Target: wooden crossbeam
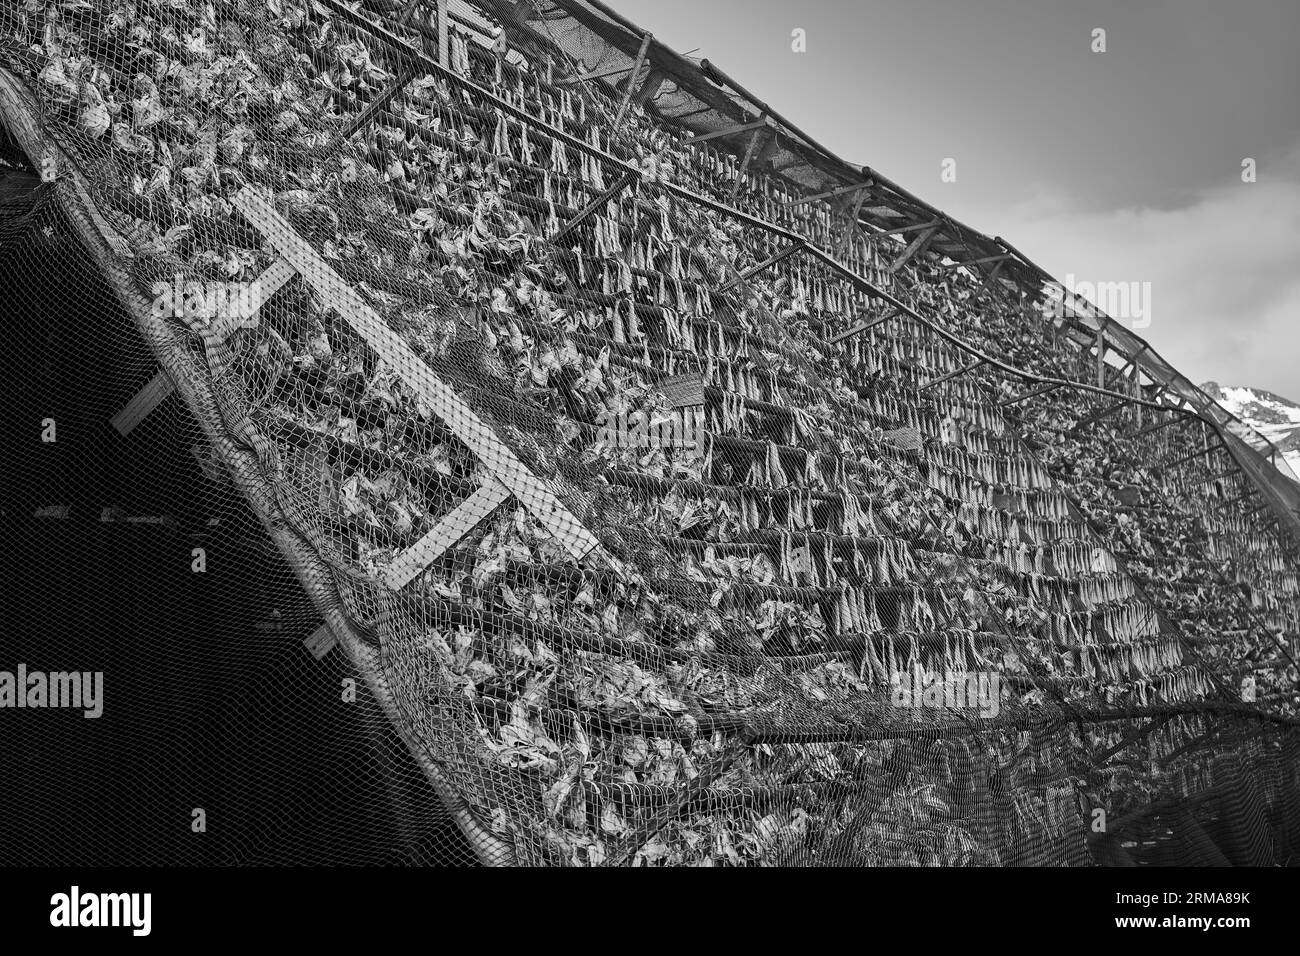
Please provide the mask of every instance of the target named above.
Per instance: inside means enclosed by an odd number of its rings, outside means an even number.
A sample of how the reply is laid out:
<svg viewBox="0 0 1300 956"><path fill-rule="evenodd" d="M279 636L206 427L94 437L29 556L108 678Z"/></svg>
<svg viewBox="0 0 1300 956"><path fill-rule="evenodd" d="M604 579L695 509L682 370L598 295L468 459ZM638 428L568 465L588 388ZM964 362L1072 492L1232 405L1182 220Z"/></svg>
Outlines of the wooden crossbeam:
<svg viewBox="0 0 1300 956"><path fill-rule="evenodd" d="M646 33L643 38L630 76L628 81L627 88L622 98L613 124L615 129L620 128L635 91L634 86L644 64L652 39L651 34Z"/></svg>
<svg viewBox="0 0 1300 956"><path fill-rule="evenodd" d="M252 285L249 291L249 304L248 315L228 314L218 316L210 323L211 335L222 342L239 329L250 329L257 326L260 309L294 274L293 268L281 258L271 265ZM174 392L174 384L164 371L159 371L109 422L124 438Z"/></svg>
<svg viewBox="0 0 1300 956"><path fill-rule="evenodd" d="M1164 428L1183 420L1183 416L1176 414L1171 414L1167 420L1150 425L1134 433L1130 438L1137 438Z"/></svg>
<svg viewBox="0 0 1300 956"><path fill-rule="evenodd" d="M347 140L359 130L369 125L377 114L386 109L391 102L421 71L415 65L407 65L384 90L372 99L360 113L341 131L329 141L326 151L331 151Z"/></svg>
<svg viewBox="0 0 1300 956"><path fill-rule="evenodd" d="M901 310L894 309L884 315L858 324L845 331L830 338L829 343L834 344L871 329L901 315Z"/></svg>
<svg viewBox="0 0 1300 956"><path fill-rule="evenodd" d="M629 72L634 67L624 66L619 66L571 77L565 77L556 81L555 86L566 86L593 80L601 79Z"/></svg>
<svg viewBox="0 0 1300 956"><path fill-rule="evenodd" d="M965 267L969 267L986 263L999 262L1012 258L1009 253L1003 253L997 255L987 256L975 259L952 263L945 266L945 268L954 270Z"/></svg>
<svg viewBox="0 0 1300 956"><path fill-rule="evenodd" d="M912 242L892 264L888 270L892 273L896 273L913 257L922 252L925 247L939 232L940 227L936 225L927 229L915 238Z"/></svg>
<svg viewBox="0 0 1300 956"><path fill-rule="evenodd" d="M792 243L760 262L748 268L715 290L719 293L723 293L758 274L802 249L805 244L802 240Z"/></svg>
<svg viewBox="0 0 1300 956"><path fill-rule="evenodd" d="M450 430L576 559L600 549L599 542L556 496L474 412L456 392L443 382L401 337L337 273L273 206L264 193L247 185L236 195L234 204L315 291L327 309L336 310Z"/></svg>
<svg viewBox="0 0 1300 956"><path fill-rule="evenodd" d="M619 176L607 189L597 196L573 217L561 226L550 239L550 243L557 243L574 230L593 214L604 208L609 201L639 177L639 172L632 170L628 170Z"/></svg>
<svg viewBox="0 0 1300 956"><path fill-rule="evenodd" d="M928 229L940 226L943 222L940 220L931 220L931 221L920 223L911 223L886 229L878 230L874 230L869 234L871 238L877 238L903 234L911 231Z"/></svg>
<svg viewBox="0 0 1300 956"><path fill-rule="evenodd" d="M682 141L682 145L689 146L698 144L707 141L747 131L761 128L768 125L766 118L761 118L752 122L745 123L709 133L691 136Z"/></svg>
<svg viewBox="0 0 1300 956"><path fill-rule="evenodd" d="M784 202L780 205L787 207L794 207L822 200L838 197L849 194L855 194L871 188L874 184L869 181L863 183L855 184L801 198Z"/></svg>
<svg viewBox="0 0 1300 956"><path fill-rule="evenodd" d="M1083 419L1070 429L1067 434L1073 435L1085 427L1100 421L1129 405L1130 401L1121 401L1093 415Z"/></svg>
<svg viewBox="0 0 1300 956"><path fill-rule="evenodd" d="M510 497L510 491L497 480L491 479L444 516L417 542L394 559L385 571L385 584L395 590L402 588L425 569Z"/></svg>
<svg viewBox="0 0 1300 956"><path fill-rule="evenodd" d="M1052 383L1032 390L1019 396L1004 401L1000 403L1002 407L1007 407L1036 396L1048 393L1058 388L1062 387L1062 383Z"/></svg>
<svg viewBox="0 0 1300 956"><path fill-rule="evenodd" d="M976 369L985 364L986 359L979 359L955 370L923 384L918 389L918 391L923 391L929 388L960 376Z"/></svg>

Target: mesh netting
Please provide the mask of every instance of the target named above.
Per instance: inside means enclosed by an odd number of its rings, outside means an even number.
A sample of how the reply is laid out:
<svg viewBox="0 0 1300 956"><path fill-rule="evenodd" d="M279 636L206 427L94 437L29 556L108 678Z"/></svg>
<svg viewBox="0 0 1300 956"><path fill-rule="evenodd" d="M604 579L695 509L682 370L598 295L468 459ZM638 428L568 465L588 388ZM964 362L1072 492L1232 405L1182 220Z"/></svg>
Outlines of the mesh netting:
<svg viewBox="0 0 1300 956"><path fill-rule="evenodd" d="M782 177L755 138L743 156L684 138L633 82L598 82L601 44L555 7L500 31L494 5L273 0L77 2L10 5L0 15L0 115L7 131L0 235L21 347L9 350L25 433L7 571L24 591L80 587L66 647L27 645L28 659L104 672L125 689L84 779L146 792L131 860L403 860L535 865L702 864L1105 865L1290 862L1297 834L1296 547L1218 422L1160 405L1147 384L1097 372L1089 341L953 264L905 229L870 236L851 225L860 209ZM45 855L81 861L103 821L80 804L55 811L50 742L88 734L77 721L23 724L17 847L46 819ZM103 569L158 560L137 594ZM205 844L187 840L195 806L220 822ZM57 441L29 439L46 419L57 423Z"/></svg>

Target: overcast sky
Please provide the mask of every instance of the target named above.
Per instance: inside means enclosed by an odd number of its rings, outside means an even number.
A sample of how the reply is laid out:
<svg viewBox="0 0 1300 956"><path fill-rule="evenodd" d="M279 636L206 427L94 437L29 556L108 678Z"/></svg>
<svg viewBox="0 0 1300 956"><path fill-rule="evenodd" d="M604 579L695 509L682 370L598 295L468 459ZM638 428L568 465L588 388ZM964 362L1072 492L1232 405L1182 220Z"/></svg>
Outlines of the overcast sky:
<svg viewBox="0 0 1300 956"><path fill-rule="evenodd" d="M934 205L989 235L1000 235L1061 280L1150 282L1150 326L1138 332L1192 380L1261 387L1300 400L1300 0L866 0L609 0L615 9L681 52L697 51L845 160L873 167ZM940 182L940 164L947 156L956 160L957 182ZM806 30L807 53L791 52L791 30ZM1258 182L1243 184L1241 162L1256 159ZM1091 52L1093 28L1106 29L1106 53Z"/></svg>

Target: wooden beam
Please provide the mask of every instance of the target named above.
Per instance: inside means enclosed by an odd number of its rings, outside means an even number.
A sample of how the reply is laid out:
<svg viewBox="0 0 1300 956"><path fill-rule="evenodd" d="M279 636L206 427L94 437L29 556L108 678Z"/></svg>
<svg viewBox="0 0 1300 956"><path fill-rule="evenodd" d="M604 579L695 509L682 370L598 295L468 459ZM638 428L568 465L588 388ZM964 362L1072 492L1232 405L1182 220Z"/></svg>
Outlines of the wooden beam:
<svg viewBox="0 0 1300 956"><path fill-rule="evenodd" d="M175 390L174 384L165 371L159 370L111 420L112 426L124 437L130 434L133 429L167 399Z"/></svg>
<svg viewBox="0 0 1300 956"><path fill-rule="evenodd" d="M748 143L739 168L737 177L731 188L730 195L732 202L736 198L760 140L768 134L764 129L754 131Z"/></svg>
<svg viewBox="0 0 1300 956"><path fill-rule="evenodd" d="M732 279L717 288L717 293L723 293L758 274L802 249L805 244L802 240L792 243L760 262L739 273Z"/></svg>
<svg viewBox="0 0 1300 956"><path fill-rule="evenodd" d="M336 644L335 638L327 623L323 623L302 642L314 659L319 660L323 659Z"/></svg>
<svg viewBox="0 0 1300 956"><path fill-rule="evenodd" d="M436 12L438 45L438 62L444 69L451 70L450 44L449 0L437 0Z"/></svg>
<svg viewBox="0 0 1300 956"><path fill-rule="evenodd" d="M645 82L633 98L633 102L641 106L655 97L668 77L657 71L652 71Z"/></svg>
<svg viewBox="0 0 1300 956"><path fill-rule="evenodd" d="M618 66L602 70L575 76L561 78L553 85L566 86L622 74L634 68L627 66Z"/></svg>
<svg viewBox="0 0 1300 956"><path fill-rule="evenodd" d="M793 207L850 194L855 194L865 190L869 190L874 184L871 181L855 184L782 203L783 207Z"/></svg>
<svg viewBox="0 0 1300 956"><path fill-rule="evenodd" d="M1004 401L999 404L1003 407L1010 406L1039 395L1048 393L1058 388L1062 387L1062 383L1053 383L1032 390L1019 396Z"/></svg>
<svg viewBox="0 0 1300 956"><path fill-rule="evenodd" d="M924 248L939 232L940 227L936 225L927 229L918 236L891 265L889 269L890 273L896 273L913 257L922 252Z"/></svg>
<svg viewBox="0 0 1300 956"><path fill-rule="evenodd" d="M901 310L894 309L884 315L858 324L845 331L834 336L829 339L829 344L834 344L871 329L886 322L895 317L901 315Z"/></svg>
<svg viewBox="0 0 1300 956"><path fill-rule="evenodd" d="M651 34L646 33L643 38L630 76L628 80L627 88L622 98L613 124L615 129L620 128L624 117L634 94L634 86L639 76L652 40Z"/></svg>
<svg viewBox="0 0 1300 956"><path fill-rule="evenodd" d="M945 266L945 268L956 270L960 268L973 266L981 264L1004 261L1013 258L1008 252L996 255L983 257L975 259L952 263Z"/></svg>
<svg viewBox="0 0 1300 956"><path fill-rule="evenodd" d="M604 207L616 195L624 190L632 182L640 176L639 172L629 169L618 177L611 185L565 223L549 238L549 242L553 244L557 243L579 226L588 218Z"/></svg>
<svg viewBox="0 0 1300 956"><path fill-rule="evenodd" d="M384 583L394 591L402 588L466 535L479 523L510 497L510 490L493 478L485 483L471 495L445 515L417 542L395 558L385 571Z"/></svg>
<svg viewBox="0 0 1300 956"><path fill-rule="evenodd" d="M761 128L769 124L765 117L757 120L705 134L694 135L682 141L681 145L690 146L714 139L728 136L739 133Z"/></svg>
<svg viewBox="0 0 1300 956"><path fill-rule="evenodd" d="M577 560L601 547L595 538L556 496L474 412L457 393L441 380L401 337L338 275L325 259L298 234L261 191L246 185L235 197L234 206L253 224L316 292L326 308L337 311L451 431Z"/></svg>
<svg viewBox="0 0 1300 956"><path fill-rule="evenodd" d="M931 220L931 221L919 223L911 223L886 229L878 230L872 227L873 231L867 234L872 238L877 238L903 234L911 231L936 227L942 224L942 220Z"/></svg>
<svg viewBox="0 0 1300 956"><path fill-rule="evenodd" d="M968 372L972 371L985 364L986 359L979 359L955 370L923 384L918 388L918 392L923 391L931 387L960 376Z"/></svg>
<svg viewBox="0 0 1300 956"><path fill-rule="evenodd" d="M209 335L222 342L239 329L256 328L261 307L295 274L293 268L283 259L278 259L252 284L249 291L247 315L229 313L217 316L211 321ZM124 438L146 417L162 404L174 391L174 384L164 371L160 371L109 421Z"/></svg>

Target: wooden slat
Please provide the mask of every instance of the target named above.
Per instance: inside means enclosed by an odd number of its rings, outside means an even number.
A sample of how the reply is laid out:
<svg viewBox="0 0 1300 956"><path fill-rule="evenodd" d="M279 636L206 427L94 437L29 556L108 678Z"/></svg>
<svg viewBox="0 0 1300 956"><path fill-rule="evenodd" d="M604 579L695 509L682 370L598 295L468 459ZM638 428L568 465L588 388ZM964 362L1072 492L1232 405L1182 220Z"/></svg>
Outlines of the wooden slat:
<svg viewBox="0 0 1300 956"><path fill-rule="evenodd" d="M402 588L475 527L510 496L510 491L498 481L490 480L439 520L436 525L417 542L397 557L386 569L385 583L394 590Z"/></svg>
<svg viewBox="0 0 1300 956"><path fill-rule="evenodd" d="M246 318L236 315L221 316L213 322L213 333L223 341L239 329L256 327L260 309L296 272L285 259L280 259L266 270L254 284L250 292L250 315ZM110 420L113 426L124 438L173 393L174 385L165 372L160 371Z"/></svg>
<svg viewBox="0 0 1300 956"><path fill-rule="evenodd" d="M892 264L889 271L894 274L900 269L915 255L921 252L928 243L938 232L940 227L936 225L929 228L916 237L913 241Z"/></svg>
<svg viewBox="0 0 1300 956"><path fill-rule="evenodd" d="M600 547L598 541L539 478L535 476L451 388L438 378L411 347L373 310L293 228L264 195L247 185L236 195L235 204L321 297L327 308L334 308L447 425L447 426L576 559Z"/></svg>
<svg viewBox="0 0 1300 956"><path fill-rule="evenodd" d="M160 370L132 398L124 408L111 418L111 425L124 437L130 434L133 429L167 399L173 392L175 387L171 379L165 372Z"/></svg>
<svg viewBox="0 0 1300 956"><path fill-rule="evenodd" d="M336 641L333 633L327 624L323 623L303 641L304 645L316 660L322 660L335 645Z"/></svg>
<svg viewBox="0 0 1300 956"><path fill-rule="evenodd" d="M745 123L708 133L693 136L682 141L684 145L688 146L715 139L747 131L761 128L769 124L765 118L761 118L756 121Z"/></svg>

